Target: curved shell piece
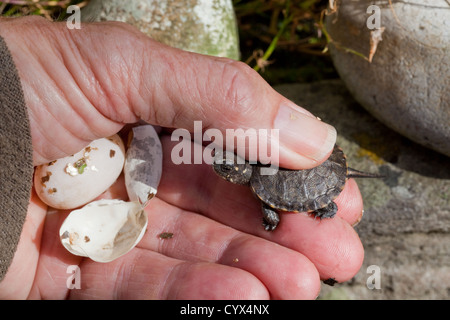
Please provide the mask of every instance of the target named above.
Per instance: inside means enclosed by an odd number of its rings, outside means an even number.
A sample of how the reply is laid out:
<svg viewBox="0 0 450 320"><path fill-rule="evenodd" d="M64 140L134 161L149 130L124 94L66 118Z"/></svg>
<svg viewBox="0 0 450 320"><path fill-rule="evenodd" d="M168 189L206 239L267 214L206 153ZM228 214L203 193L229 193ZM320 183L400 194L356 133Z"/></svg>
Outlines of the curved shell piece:
<svg viewBox="0 0 450 320"><path fill-rule="evenodd" d="M120 200L102 199L88 204L82 208L71 212L62 225L60 229L60 236L61 242L68 251L75 255L88 257L93 260L99 262L109 262L123 255L131 250L141 239L145 232L147 224L147 216L144 211L142 206L136 202L127 202Z"/></svg>
<svg viewBox="0 0 450 320"><path fill-rule="evenodd" d="M128 195L131 201L137 201L145 206L152 197L156 195L157 189L161 178L162 170L162 146L158 135L152 125L143 125L132 128L133 137L130 145L127 151L124 169L125 182Z"/></svg>

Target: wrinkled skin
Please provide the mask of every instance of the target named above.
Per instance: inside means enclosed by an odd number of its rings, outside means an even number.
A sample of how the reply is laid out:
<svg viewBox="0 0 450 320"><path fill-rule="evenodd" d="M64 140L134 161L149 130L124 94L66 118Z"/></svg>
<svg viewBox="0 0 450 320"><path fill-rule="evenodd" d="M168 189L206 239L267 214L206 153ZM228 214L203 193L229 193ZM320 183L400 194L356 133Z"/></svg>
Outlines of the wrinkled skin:
<svg viewBox="0 0 450 320"><path fill-rule="evenodd" d="M158 193L146 210L150 223L144 238L135 249L111 263L101 264L69 254L58 241L58 230L68 212L47 213L48 209L33 192L19 246L10 269L0 285L0 298L33 299L114 299L313 299L319 294L321 279L335 278L339 283L352 278L361 266L363 255L362 244L351 226L362 217L362 200L354 180L348 181L344 190L336 200L339 210L335 219L317 221L305 214L286 214L275 232L266 233L258 224L260 206L247 187L231 185L215 175L208 165L175 165L170 159L171 148L177 143L170 140L168 128L192 128L194 120L203 120L203 128L270 128L292 118L301 123L302 134L285 129L280 131L280 162L284 167L310 168L324 161L331 151L335 140L332 130L305 110L297 107L270 88L257 73L241 63L221 58L207 57L169 48L148 38L129 26L119 23L83 24L81 30L67 30L64 24L51 24L40 18L29 17L18 19L0 19L0 35L5 39L16 63L23 87L31 124L35 166L76 152L94 139L108 136L119 131L124 125L141 119L163 127L161 135L164 152L163 176ZM79 265L81 273L81 289L69 290L66 285L68 265ZM119 179L103 197L125 198L123 179ZM163 240L156 236L162 232L174 233L172 238ZM297 109L295 118L285 111Z"/></svg>

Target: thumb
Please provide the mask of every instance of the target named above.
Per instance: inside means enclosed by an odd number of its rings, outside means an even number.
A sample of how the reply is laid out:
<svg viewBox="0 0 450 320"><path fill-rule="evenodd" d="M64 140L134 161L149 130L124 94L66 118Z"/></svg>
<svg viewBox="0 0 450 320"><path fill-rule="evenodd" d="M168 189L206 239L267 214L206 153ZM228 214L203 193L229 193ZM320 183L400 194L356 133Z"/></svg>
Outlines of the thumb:
<svg viewBox="0 0 450 320"><path fill-rule="evenodd" d="M80 30L66 28L65 23L49 23L42 19L24 18L2 23L2 35L9 45L18 68L29 111L36 164L76 152L91 140L113 134L125 124L135 122L139 119L164 127L194 129L194 121L202 121L202 129L215 128L225 133L227 129L278 129L279 141L273 141L279 148L280 166L297 169L313 167L326 159L333 147L336 137L336 130L274 91L253 69L240 62L182 51L156 42L125 23L84 23Z"/></svg>
<svg viewBox="0 0 450 320"><path fill-rule="evenodd" d="M259 74L242 62L192 53L168 47L140 34L132 29L131 33L134 37L133 50L122 54L133 58L135 64L129 65L131 75L138 75L132 80L133 86L128 88L129 94L134 97L131 107L136 116L150 123L166 127L194 130L194 121L202 121L202 129L213 128L219 129L223 134L228 129L279 129L279 141L275 142L279 148L279 159L282 166L296 169L313 167L324 161L330 155L336 140L336 130L331 126L319 120L310 113L279 94L262 79ZM116 43L121 42L116 33ZM126 51L129 45L119 50ZM129 40L130 34L125 34Z"/></svg>
<svg viewBox="0 0 450 320"><path fill-rule="evenodd" d="M330 155L336 140L336 130L331 126L319 120L309 112L290 101L278 93L265 82L260 75L244 63L224 58L218 58L186 52L161 45L147 38L145 54L150 61L140 73L139 88L146 88L135 93L142 98L142 103L133 105L133 111L140 118L148 122L166 127L185 128L192 132L194 128L194 121L201 121L202 129L215 128L225 134L227 129L269 129L261 131L270 134L271 129L278 129L278 142L273 139L277 137L269 136L268 141L278 147L279 157L281 166L296 169L315 167ZM234 148L228 144L235 139L227 140L227 147Z"/></svg>

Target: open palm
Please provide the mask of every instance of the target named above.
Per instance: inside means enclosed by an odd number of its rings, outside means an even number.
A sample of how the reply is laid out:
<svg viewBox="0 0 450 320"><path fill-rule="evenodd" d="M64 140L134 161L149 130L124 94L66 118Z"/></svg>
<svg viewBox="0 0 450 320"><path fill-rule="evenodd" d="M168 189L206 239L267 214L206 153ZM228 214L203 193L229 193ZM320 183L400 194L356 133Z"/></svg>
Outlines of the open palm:
<svg viewBox="0 0 450 320"><path fill-rule="evenodd" d="M146 209L149 219L147 231L138 246L117 260L104 264L71 255L60 245L58 229L69 212L49 211L33 192L25 224L14 260L5 278L0 284L0 297L45 299L79 298L126 299L284 299L315 298L319 292L321 279L349 280L359 269L363 258L363 249L358 237L351 226L360 219L362 208L361 196L354 181L350 179L337 201L340 210L335 218L318 220L304 213L284 213L279 227L273 232L266 232L261 225L260 205L247 187L230 184L215 175L209 165L176 165L169 159L173 144L165 129L161 137L164 153L163 173L157 196ZM290 103L271 89L259 76L241 64L224 59L200 56L169 48L150 40L127 26L109 23L102 29L96 25L85 27L88 37L76 36L63 45L53 38L56 32L67 33L61 26L30 18L38 27L21 28L21 36L33 41L39 33L45 46L24 46L11 35L21 21L1 21L3 33L17 65L29 111L36 165L76 152L91 140L113 134L126 124L142 119L168 128L181 127L192 128L193 120L203 120L206 126L224 129L229 126L256 127L271 127L274 117L281 105ZM310 138L306 132L298 155L281 149L280 161L287 166L309 167L324 160L327 154L317 149L324 145L329 129L304 110L304 125L315 132ZM68 266L77 265L80 271L81 289L67 289ZM127 198L120 178L105 196ZM35 57L52 56L51 65L44 65ZM163 240L158 234L172 232L173 238ZM230 108L227 120L221 115L225 106ZM331 152L334 141L328 141L327 152ZM106 35L114 36L114 41L108 41Z"/></svg>

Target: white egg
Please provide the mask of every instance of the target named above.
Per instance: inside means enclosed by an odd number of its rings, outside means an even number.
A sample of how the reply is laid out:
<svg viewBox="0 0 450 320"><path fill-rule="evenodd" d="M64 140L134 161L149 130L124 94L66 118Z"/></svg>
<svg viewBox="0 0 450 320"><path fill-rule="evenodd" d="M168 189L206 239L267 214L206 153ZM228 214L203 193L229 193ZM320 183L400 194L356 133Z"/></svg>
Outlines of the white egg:
<svg viewBox="0 0 450 320"><path fill-rule="evenodd" d="M120 174L123 168L125 157L125 152L123 142L117 134L113 136L96 140L79 152L71 156L65 157L37 167L35 171L34 184L37 194L43 202L52 207L60 209L72 209L83 205L93 200L109 188L116 180Z"/></svg>
<svg viewBox="0 0 450 320"><path fill-rule="evenodd" d="M98 262L109 262L123 255L131 250L141 239L145 232L147 224L147 216L140 204L136 202L125 202L121 200L102 199L97 201L92 202L80 209L72 211L66 219L60 229L60 238L61 242L68 251L75 255L87 257Z"/></svg>

